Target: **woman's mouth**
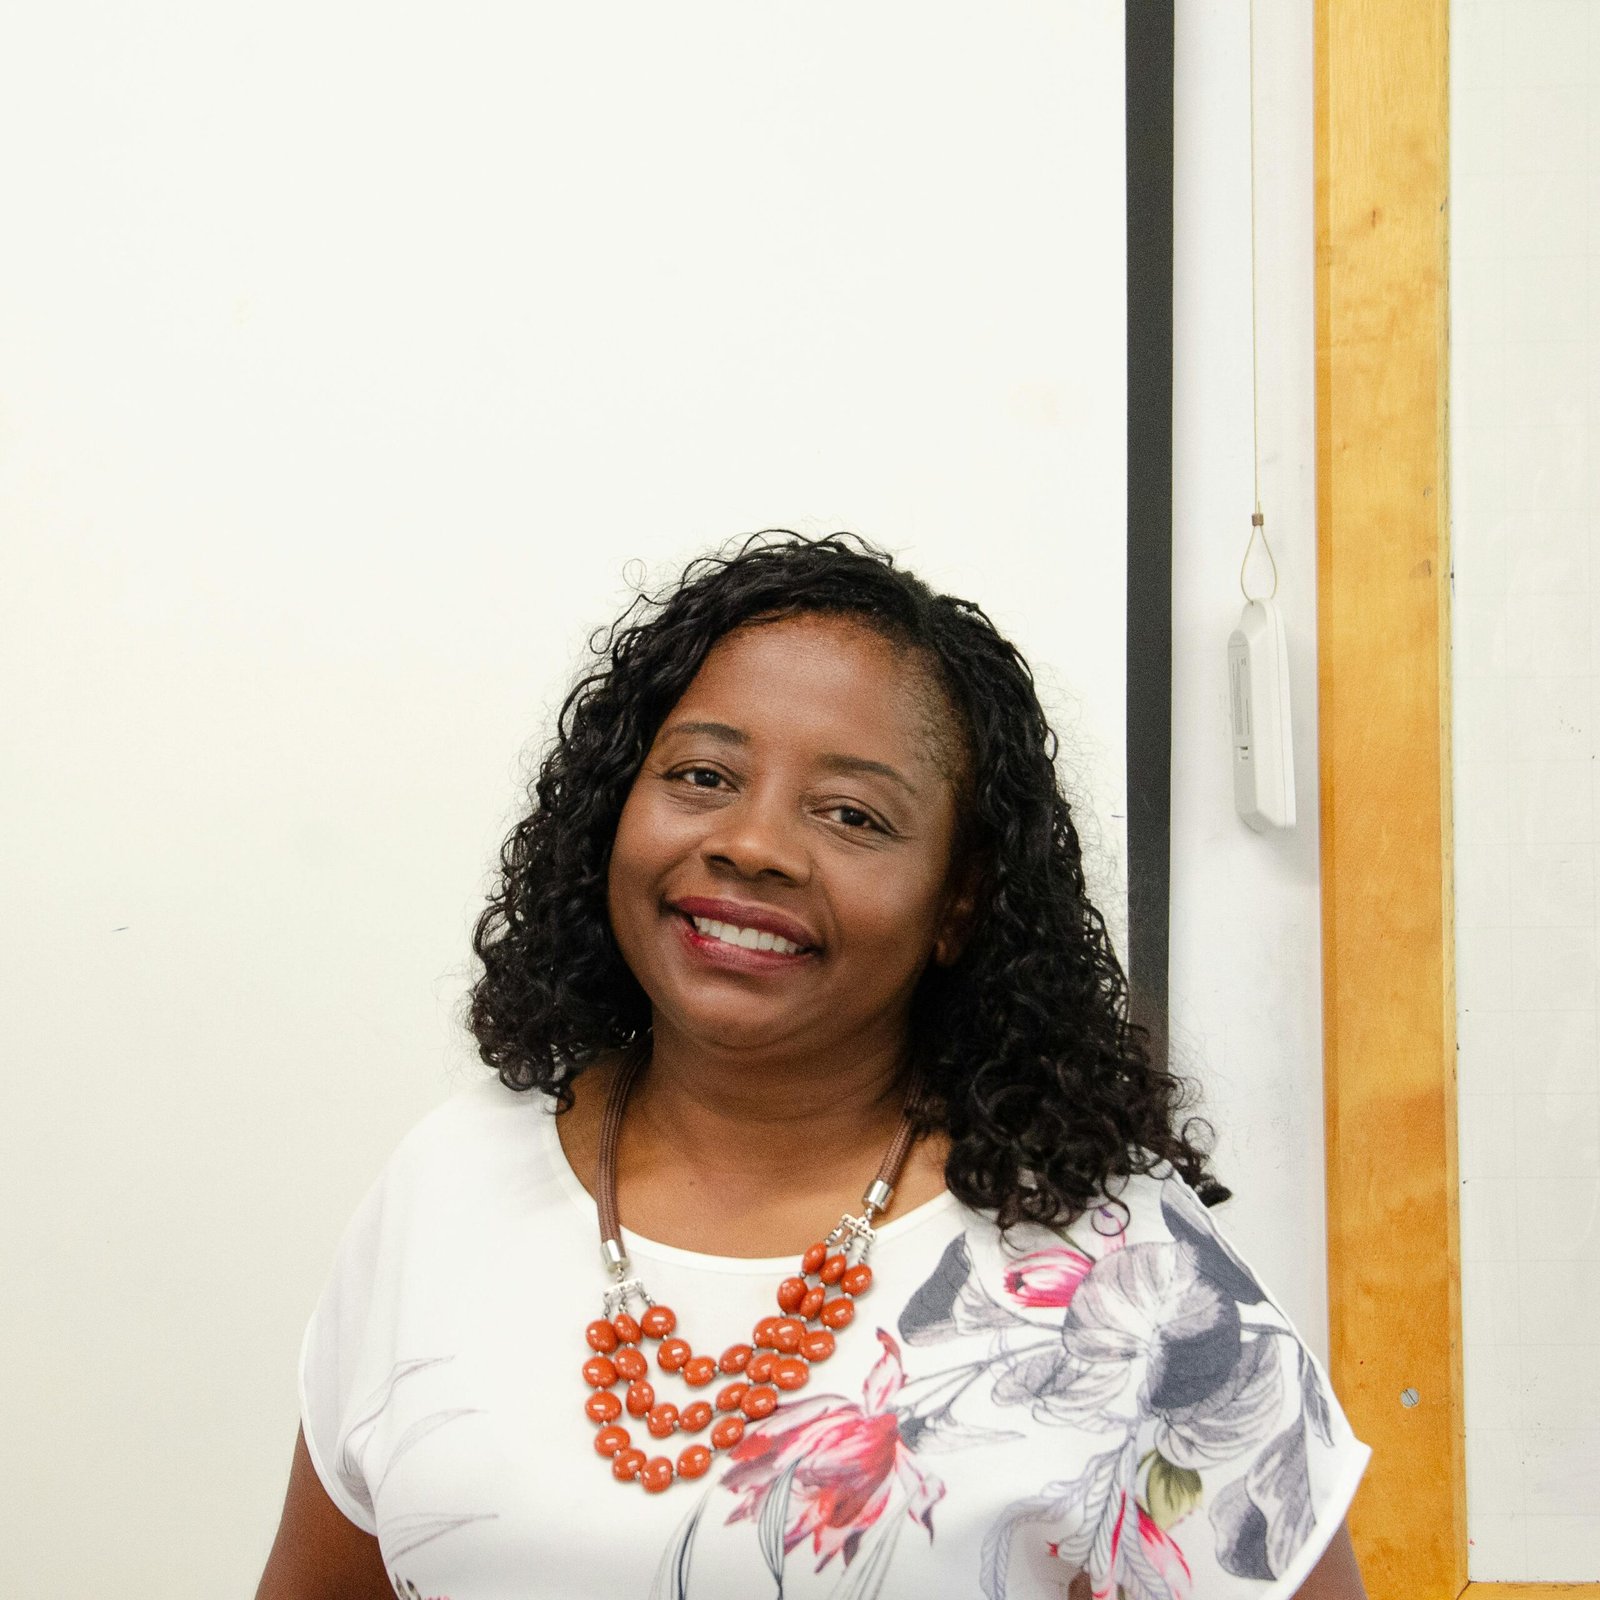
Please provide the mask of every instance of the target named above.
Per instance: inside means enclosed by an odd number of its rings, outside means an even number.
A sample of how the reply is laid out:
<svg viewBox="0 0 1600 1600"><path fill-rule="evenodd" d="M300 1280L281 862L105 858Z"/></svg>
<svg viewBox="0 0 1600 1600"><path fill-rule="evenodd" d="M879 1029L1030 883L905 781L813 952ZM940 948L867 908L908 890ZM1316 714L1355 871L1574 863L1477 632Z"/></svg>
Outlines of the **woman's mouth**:
<svg viewBox="0 0 1600 1600"><path fill-rule="evenodd" d="M766 929L760 929L677 910L673 919L683 931L684 944L696 959L722 969L749 972L774 972L792 969L807 962L815 950Z"/></svg>
<svg viewBox="0 0 1600 1600"><path fill-rule="evenodd" d="M743 927L706 917L692 916L685 913L688 921L703 937L746 950L773 951L781 955L791 956L803 954L803 947L769 931Z"/></svg>

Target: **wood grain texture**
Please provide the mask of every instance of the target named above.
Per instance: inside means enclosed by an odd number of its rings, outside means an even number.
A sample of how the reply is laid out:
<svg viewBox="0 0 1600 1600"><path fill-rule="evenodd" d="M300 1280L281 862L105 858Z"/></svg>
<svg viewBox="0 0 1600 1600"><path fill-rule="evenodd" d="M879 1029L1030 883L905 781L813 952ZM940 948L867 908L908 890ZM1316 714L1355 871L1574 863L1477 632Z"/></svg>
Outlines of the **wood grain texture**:
<svg viewBox="0 0 1600 1600"><path fill-rule="evenodd" d="M1459 1292L1450 791L1447 461L1447 0L1316 0L1318 655L1326 1100L1332 1378L1356 1432L1375 1452L1350 1518L1372 1600L1456 1600L1467 1581Z"/></svg>
<svg viewBox="0 0 1600 1600"><path fill-rule="evenodd" d="M1524 1584L1472 1582L1462 1591L1461 1600L1600 1600L1600 1583L1580 1583L1574 1584L1552 1583Z"/></svg>

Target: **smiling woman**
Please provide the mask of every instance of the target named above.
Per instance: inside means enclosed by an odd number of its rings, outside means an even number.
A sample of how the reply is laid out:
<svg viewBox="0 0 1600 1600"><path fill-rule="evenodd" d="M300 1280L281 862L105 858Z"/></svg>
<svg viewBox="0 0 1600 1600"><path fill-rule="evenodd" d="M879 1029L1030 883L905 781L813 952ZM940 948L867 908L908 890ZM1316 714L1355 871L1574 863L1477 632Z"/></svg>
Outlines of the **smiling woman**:
<svg viewBox="0 0 1600 1600"><path fill-rule="evenodd" d="M1027 666L974 604L937 595L861 540L767 535L691 566L673 592L624 616L569 699L474 944L484 966L469 1021L495 1079L431 1114L403 1143L351 1222L301 1352L302 1426L282 1527L260 1594L273 1600L340 1594L615 1596L1046 1596L1360 1596L1341 1520L1366 1462L1314 1357L1211 1221L1207 1206L1227 1197L1180 1117L1185 1093L1128 1020L1124 976L1085 888L1078 841Z"/></svg>
<svg viewBox="0 0 1600 1600"><path fill-rule="evenodd" d="M718 641L653 743L620 815L610 861L609 918L623 960L651 998L653 1053L705 1061L704 1039L722 1049L761 1048L771 1040L833 1038L845 1045L838 1068L856 1078L863 1057L880 1062L880 1094L896 1079L914 990L931 957L948 966L973 903L971 889L954 882L956 797L920 730L932 719L954 720L934 681L877 632L850 617L804 614L741 626Z"/></svg>

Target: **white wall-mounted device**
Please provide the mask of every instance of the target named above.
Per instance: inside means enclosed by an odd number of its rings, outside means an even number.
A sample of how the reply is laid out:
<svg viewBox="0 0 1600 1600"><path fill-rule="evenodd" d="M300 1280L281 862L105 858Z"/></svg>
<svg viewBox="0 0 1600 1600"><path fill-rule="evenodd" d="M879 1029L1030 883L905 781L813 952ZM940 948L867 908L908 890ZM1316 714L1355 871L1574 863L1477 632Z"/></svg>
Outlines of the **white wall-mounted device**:
<svg viewBox="0 0 1600 1600"><path fill-rule="evenodd" d="M1294 768L1286 638L1281 615L1272 599L1249 600L1228 643L1234 789L1237 814L1253 829L1290 828L1295 824Z"/></svg>

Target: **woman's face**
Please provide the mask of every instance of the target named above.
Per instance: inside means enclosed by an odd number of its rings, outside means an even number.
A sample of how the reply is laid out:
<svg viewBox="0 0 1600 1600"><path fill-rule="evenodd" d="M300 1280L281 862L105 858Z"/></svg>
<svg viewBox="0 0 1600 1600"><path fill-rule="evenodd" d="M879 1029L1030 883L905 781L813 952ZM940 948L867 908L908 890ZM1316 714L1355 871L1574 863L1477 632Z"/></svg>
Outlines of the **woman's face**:
<svg viewBox="0 0 1600 1600"><path fill-rule="evenodd" d="M925 665L858 622L830 616L806 615L737 629L719 640L654 740L621 812L609 869L609 912L622 955L652 1001L658 1045L667 1035L726 1048L896 1048L905 1035L912 992L928 959L953 960L968 907L951 871L957 812L946 753L956 741L948 710Z"/></svg>

